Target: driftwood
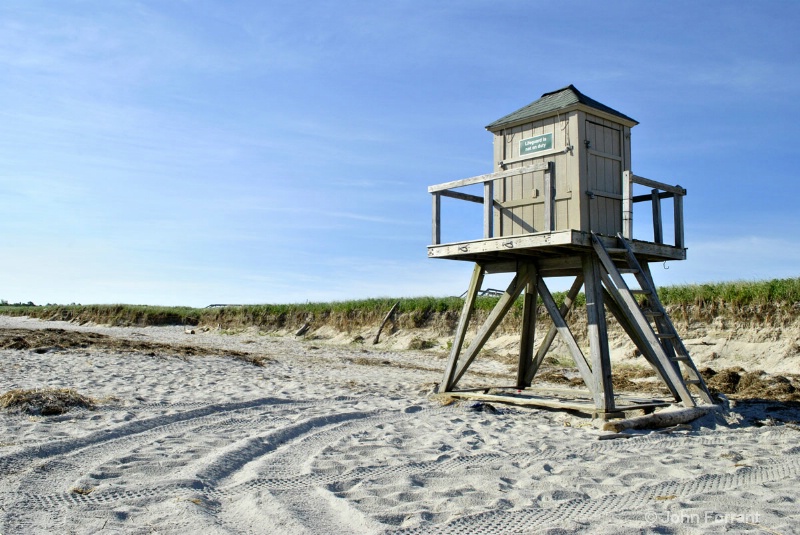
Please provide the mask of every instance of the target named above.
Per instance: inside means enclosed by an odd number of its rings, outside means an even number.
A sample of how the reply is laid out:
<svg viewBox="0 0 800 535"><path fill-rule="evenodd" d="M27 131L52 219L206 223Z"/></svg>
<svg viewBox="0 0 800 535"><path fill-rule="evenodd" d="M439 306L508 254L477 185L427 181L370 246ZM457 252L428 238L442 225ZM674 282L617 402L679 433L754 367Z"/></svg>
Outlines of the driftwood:
<svg viewBox="0 0 800 535"><path fill-rule="evenodd" d="M690 422L710 412L718 409L719 407L715 405L704 405L700 406L670 411L666 411L658 412L648 415L615 421L606 422L603 426L603 430L617 433L626 429L636 429L659 428Z"/></svg>
<svg viewBox="0 0 800 535"><path fill-rule="evenodd" d="M372 343L373 345L378 344L380 335L384 327L399 306L400 302L396 302L387 314L383 320L374 339Z"/></svg>
<svg viewBox="0 0 800 535"><path fill-rule="evenodd" d="M636 435L633 435L621 433L608 433L610 434L602 435L598 436L598 440L604 440L625 439L629 439Z"/></svg>
<svg viewBox="0 0 800 535"><path fill-rule="evenodd" d="M310 322L307 322L303 324L303 325L295 334L295 336L300 336L304 335L309 329L310 327Z"/></svg>

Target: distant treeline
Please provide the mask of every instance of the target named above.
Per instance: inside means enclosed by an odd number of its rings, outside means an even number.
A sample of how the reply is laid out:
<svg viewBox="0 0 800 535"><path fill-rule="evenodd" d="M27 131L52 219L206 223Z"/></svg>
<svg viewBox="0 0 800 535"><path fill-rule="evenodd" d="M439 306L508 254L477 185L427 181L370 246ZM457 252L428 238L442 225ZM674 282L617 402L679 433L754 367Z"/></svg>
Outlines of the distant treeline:
<svg viewBox="0 0 800 535"><path fill-rule="evenodd" d="M0 300L0 307L12 306L14 307L29 306L37 306L31 301L29 301L25 303L21 302L15 303L10 303L9 304L7 300Z"/></svg>
<svg viewBox="0 0 800 535"><path fill-rule="evenodd" d="M272 329L289 328L309 322L317 324L327 323L337 328L348 329L380 321L395 303L399 303L396 313L406 327L424 327L434 319L447 319L446 323L453 323L460 313L464 300L456 297L418 297L414 298L379 298L322 303L217 306L209 308L171 307L115 304L109 305L49 305L37 306L32 303L9 304L0 300L0 314L33 317L41 319L99 323L124 326L139 325L203 325L226 328L255 327ZM718 314L771 314L777 311L783 316L787 314L800 314L800 277L765 281L747 281L669 286L659 288L659 297L667 307L679 307L685 315L700 318ZM479 297L476 304L477 311L487 313L497 303L498 297ZM512 311L511 316L521 316L522 300L518 299ZM565 292L557 292L553 296L560 305L565 297ZM576 300L577 308L586 303L581 293Z"/></svg>

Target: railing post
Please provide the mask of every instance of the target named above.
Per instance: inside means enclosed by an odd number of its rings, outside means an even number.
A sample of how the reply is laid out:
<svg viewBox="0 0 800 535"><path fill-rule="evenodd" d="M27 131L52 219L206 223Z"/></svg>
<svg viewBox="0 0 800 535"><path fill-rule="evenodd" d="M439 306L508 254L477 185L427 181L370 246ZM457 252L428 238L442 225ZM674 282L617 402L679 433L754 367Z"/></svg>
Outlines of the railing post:
<svg viewBox="0 0 800 535"><path fill-rule="evenodd" d="M675 243L675 247L680 248L685 248L684 235L683 206L683 195L676 193L673 199L674 203L674 221Z"/></svg>
<svg viewBox="0 0 800 535"><path fill-rule="evenodd" d="M545 169L543 189L545 197L544 200L544 231L555 231L555 162L548 162L546 171Z"/></svg>
<svg viewBox="0 0 800 535"><path fill-rule="evenodd" d="M663 233L661 213L661 204L659 192L656 188L651 191L652 201L652 207L654 231L654 243L663 244Z"/></svg>
<svg viewBox="0 0 800 535"><path fill-rule="evenodd" d="M633 201L632 203L633 184L631 177L632 174L630 170L623 171L622 193L623 197L622 204L622 229L623 237L630 240L633 238L632 232L633 218Z"/></svg>
<svg viewBox="0 0 800 535"><path fill-rule="evenodd" d="M488 181L484 183L484 238L487 239L493 237L493 206L494 202L493 181Z"/></svg>
<svg viewBox="0 0 800 535"><path fill-rule="evenodd" d="M439 192L434 192L432 195L432 245L438 245L441 243L441 196Z"/></svg>

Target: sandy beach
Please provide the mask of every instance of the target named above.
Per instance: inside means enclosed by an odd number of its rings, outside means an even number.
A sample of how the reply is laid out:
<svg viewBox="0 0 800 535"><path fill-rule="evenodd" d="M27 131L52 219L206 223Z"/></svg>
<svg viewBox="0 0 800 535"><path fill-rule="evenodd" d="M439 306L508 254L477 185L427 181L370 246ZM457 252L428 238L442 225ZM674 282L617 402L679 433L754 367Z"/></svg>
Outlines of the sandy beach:
<svg viewBox="0 0 800 535"><path fill-rule="evenodd" d="M454 401L431 395L445 365L443 352L375 349L370 345L337 345L246 331L231 335L212 330L188 335L182 327L105 327L0 316L0 330L10 342L0 352L0 394L16 389L69 388L96 401L93 409L75 407L62 414L43 415L21 410L0 411L0 533L464 533L679 533L712 532L792 533L800 531L797 483L800 472L800 409L776 402L732 402L729 409L674 428L609 434L587 417L564 412ZM502 364L489 360L475 364L475 371L489 379L507 371Z"/></svg>

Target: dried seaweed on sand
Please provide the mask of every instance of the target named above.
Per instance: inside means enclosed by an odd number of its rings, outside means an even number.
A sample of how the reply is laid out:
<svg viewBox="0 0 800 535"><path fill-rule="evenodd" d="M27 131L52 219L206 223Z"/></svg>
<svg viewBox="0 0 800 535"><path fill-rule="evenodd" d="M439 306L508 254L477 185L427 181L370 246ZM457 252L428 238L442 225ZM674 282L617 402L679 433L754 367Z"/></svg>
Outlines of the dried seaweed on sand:
<svg viewBox="0 0 800 535"><path fill-rule="evenodd" d="M44 388L42 389L14 389L0 395L0 409L24 411L33 414L46 416L63 414L75 407L92 410L95 406L95 400L68 388Z"/></svg>

